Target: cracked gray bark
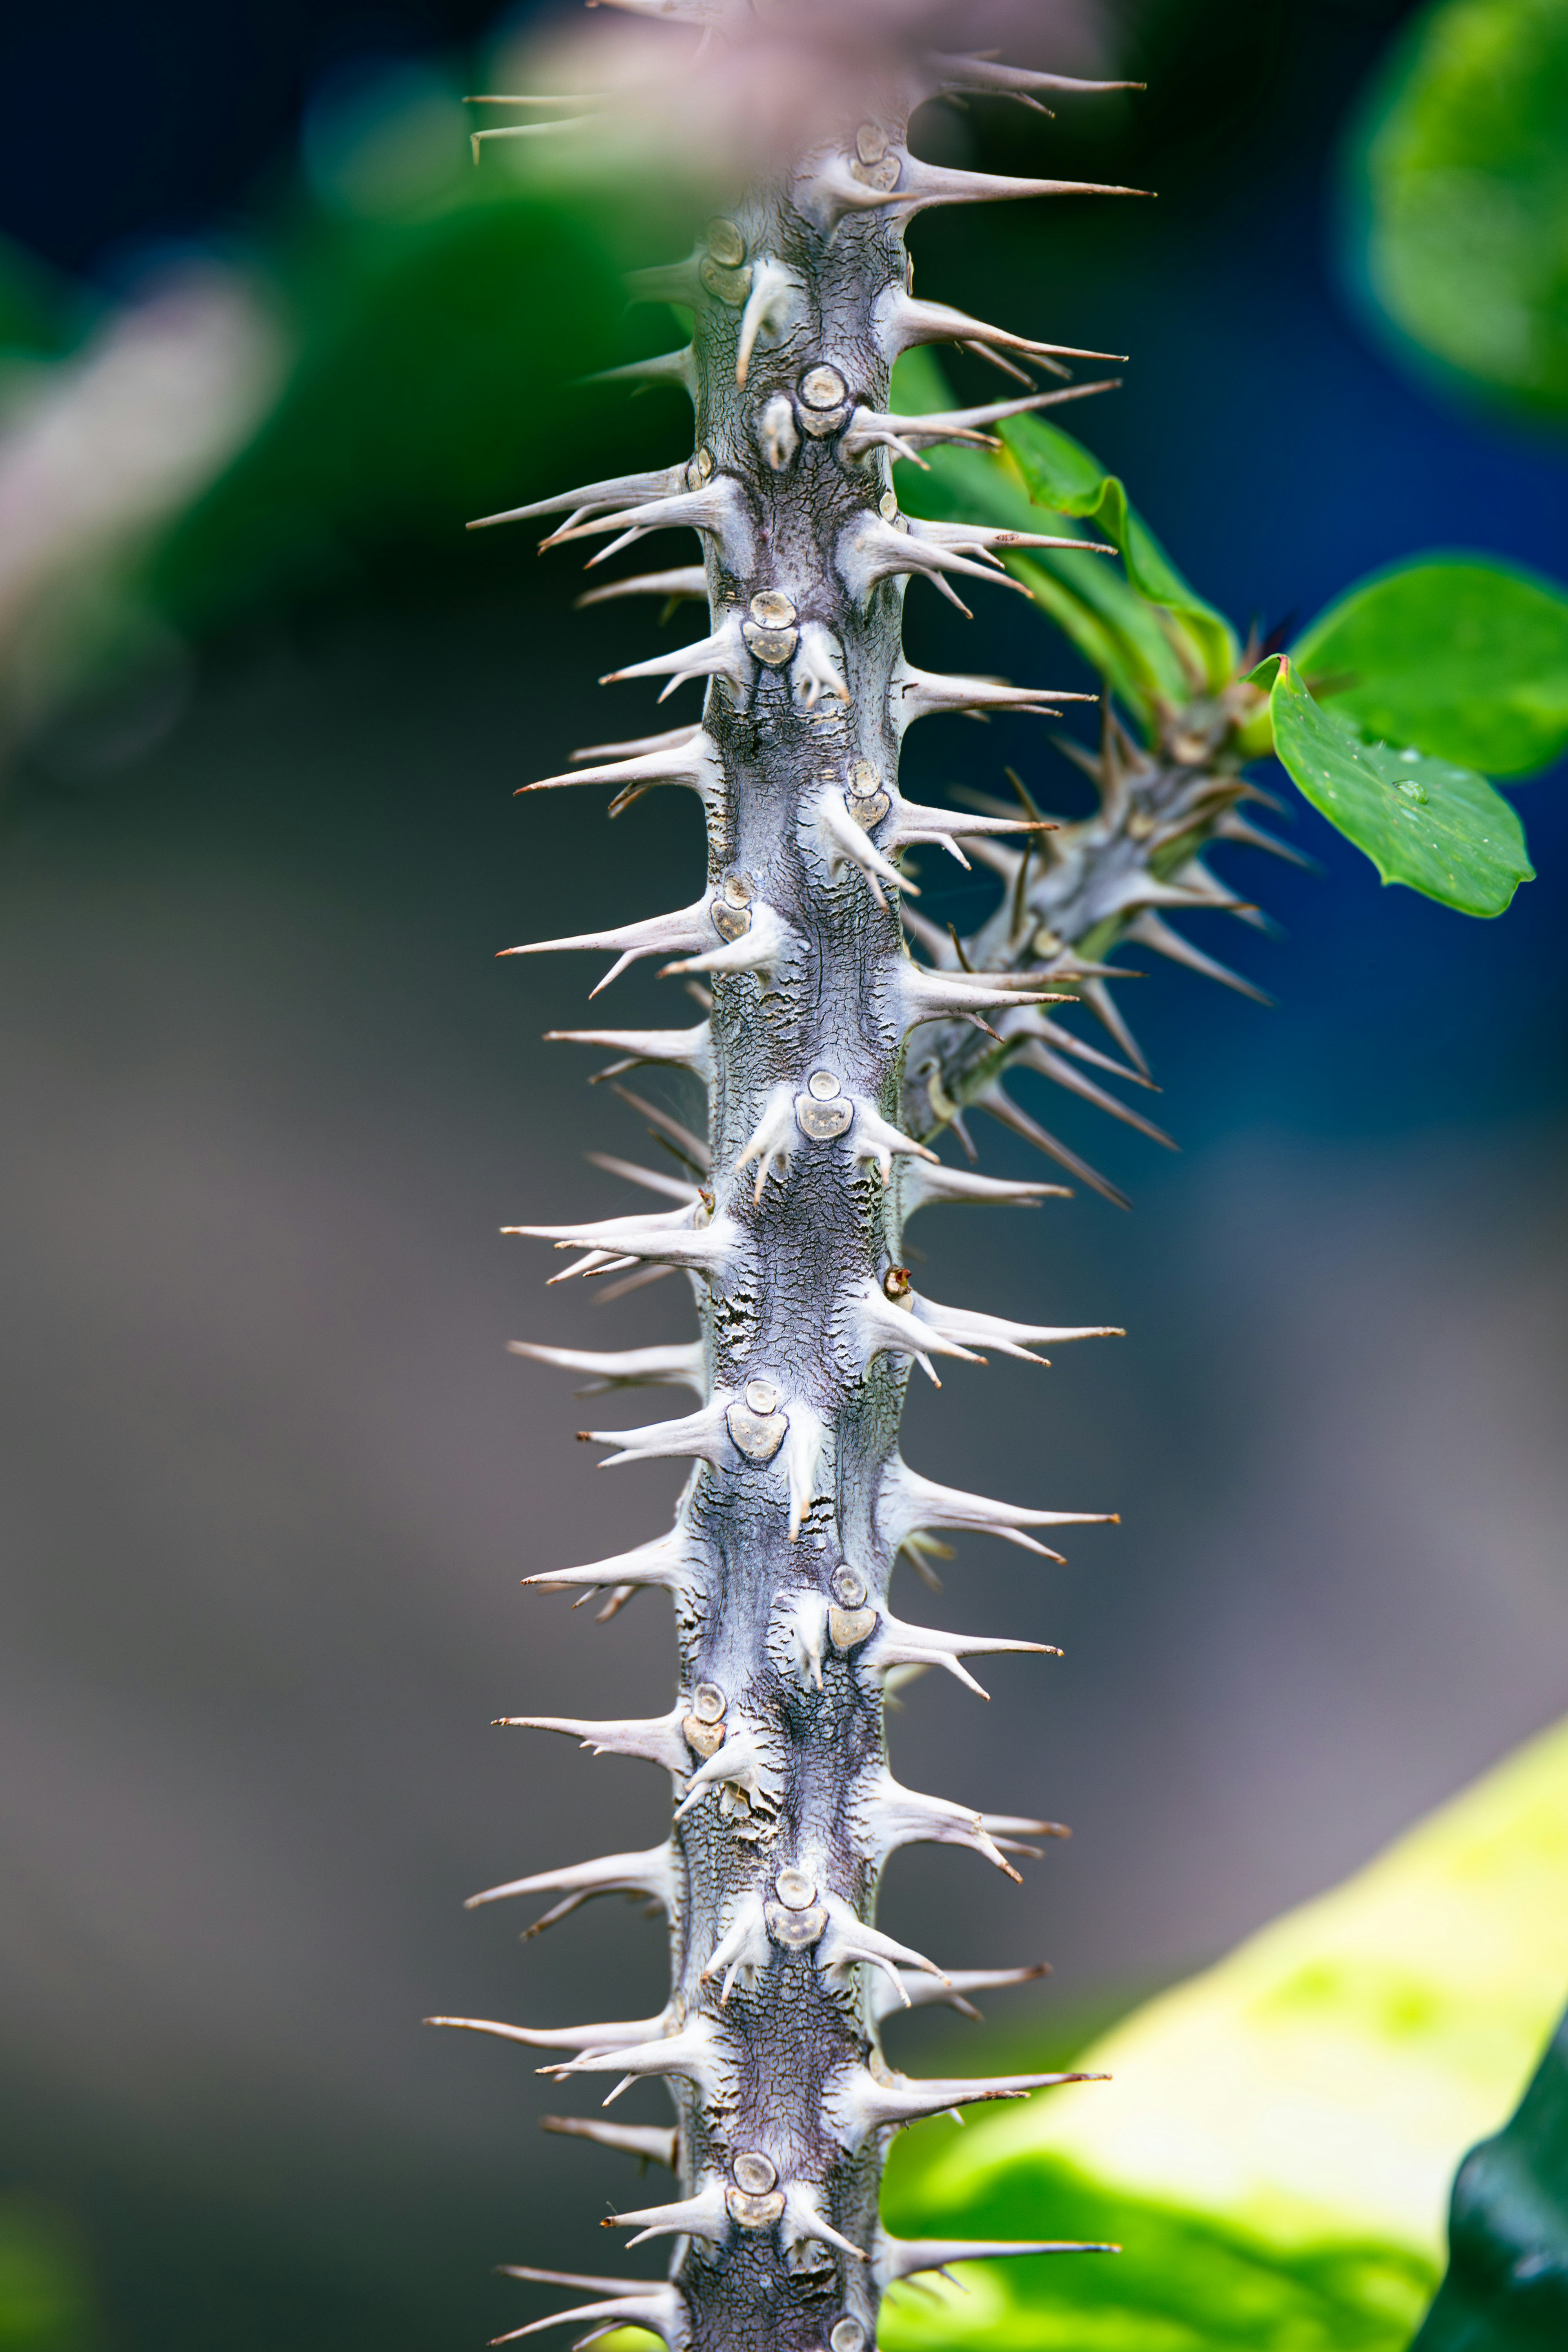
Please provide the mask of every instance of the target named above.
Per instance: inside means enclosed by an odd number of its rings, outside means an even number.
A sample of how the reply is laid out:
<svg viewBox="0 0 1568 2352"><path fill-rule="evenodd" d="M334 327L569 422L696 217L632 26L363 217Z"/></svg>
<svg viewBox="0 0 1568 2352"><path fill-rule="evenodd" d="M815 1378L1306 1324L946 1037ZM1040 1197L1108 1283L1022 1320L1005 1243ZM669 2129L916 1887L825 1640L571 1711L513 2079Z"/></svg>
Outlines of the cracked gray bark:
<svg viewBox="0 0 1568 2352"><path fill-rule="evenodd" d="M1034 1530L1099 1516L1008 1505L933 1486L901 1462L897 1427L912 1364L1093 1334L1015 1323L922 1297L900 1260L907 1217L944 1199L1026 1202L1057 1187L982 1179L939 1161L925 1141L972 1101L997 1110L1005 1064L1097 1058L1042 1012L1065 988L1114 1020L1093 960L1173 890L1194 902L1192 853L1245 789L1210 753L1150 764L1108 733L1100 818L1043 847L1026 812L967 814L910 804L897 785L901 736L916 719L952 710L1043 705L1047 691L921 674L900 653L907 582L994 581L1007 547L1058 542L984 527L911 521L898 511L890 458L1060 394L908 420L889 414L889 373L900 350L931 340L1043 353L1046 349L911 295L902 232L924 205L1057 189L928 167L905 143L910 104L942 89L1045 88L1051 78L942 59L773 185L752 189L683 264L644 274L640 292L691 309L691 348L622 373L685 383L696 405L690 459L516 510L568 513L555 542L695 528L705 564L607 589L707 595L709 635L619 675L709 678L703 719L554 782L607 781L619 805L658 782L697 790L709 833L707 889L675 914L542 946L658 957L711 989L710 1017L687 1031L558 1033L697 1073L709 1087L710 1132L691 1184L650 1176L667 1203L646 1216L523 1230L580 1252L577 1271L688 1272L701 1343L616 1356L523 1349L605 1382L685 1381L700 1399L693 1413L601 1437L621 1461L682 1456L693 1465L671 1529L626 1555L531 1580L609 1591L613 1607L646 1583L671 1593L679 1637L680 1691L669 1714L614 1724L518 1717L668 1770L676 1801L668 1845L541 1874L478 1896L556 1894L555 1918L597 1892L631 1889L664 1903L671 1925L671 1990L658 2019L550 2031L447 2019L567 2055L559 2077L663 2078L677 2113L674 2132L565 2118L552 2127L674 2166L679 2194L616 2218L637 2237L673 2241L669 2278L634 2283L518 2270L595 2295L560 2320L651 2327L680 2352L854 2352L874 2341L879 2297L900 2277L971 2254L1071 2250L896 2242L878 2220L879 2180L890 2135L916 2117L1080 2077L915 2082L887 2065L878 2033L890 2010L1033 1976L1035 1969L949 1973L875 1927L878 1883L889 1856L913 1841L959 1843L999 1868L1054 1824L996 1817L898 1786L887 1764L882 1692L889 1672L1030 1647L900 1622L888 1602L894 1558L937 1530L978 1528L1040 1551ZM913 962L900 924L900 850L958 839L1004 866L1008 894L966 959L928 936L936 965Z"/></svg>

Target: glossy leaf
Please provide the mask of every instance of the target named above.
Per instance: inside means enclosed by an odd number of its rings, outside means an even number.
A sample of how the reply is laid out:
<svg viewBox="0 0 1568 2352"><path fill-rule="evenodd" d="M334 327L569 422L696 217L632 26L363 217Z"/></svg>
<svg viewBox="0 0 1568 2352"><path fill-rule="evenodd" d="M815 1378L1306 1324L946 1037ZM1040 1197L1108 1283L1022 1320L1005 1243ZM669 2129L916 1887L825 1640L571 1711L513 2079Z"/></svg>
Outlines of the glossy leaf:
<svg viewBox="0 0 1568 2352"><path fill-rule="evenodd" d="M1173 614L1195 646L1200 671L1192 684L1217 690L1231 679L1239 652L1228 623L1182 578L1153 534L1131 507L1121 479L1107 473L1087 449L1068 434L1034 415L1009 419L998 428L1033 499L1058 513L1087 521L1121 551L1130 582L1148 602Z"/></svg>
<svg viewBox="0 0 1568 2352"><path fill-rule="evenodd" d="M1509 2114L1559 2011L1568 1976L1568 1722L1527 1745L1337 1889L1288 1915L1190 1983L1155 1999L1087 2050L1049 2050L1113 2079L1045 2095L955 2131L935 2123L909 2135L889 2178L889 2224L901 2235L1103 2238L1123 2246L1121 2256L1060 2256L963 2268L967 2297L939 2285L936 2304L894 2290L878 2334L889 2352L1404 2352L1441 2271L1447 2186L1462 2151ZM1530 2339L1450 2339L1421 2347L1436 2352L1544 2352ZM1003 2063L1037 2063L1047 2053L1015 2045Z"/></svg>
<svg viewBox="0 0 1568 2352"><path fill-rule="evenodd" d="M1491 918L1506 910L1520 882L1533 878L1518 815L1482 775L1414 751L1363 742L1351 725L1321 709L1288 657L1274 656L1253 674L1256 683L1268 684L1276 753L1303 795L1372 859L1384 883L1402 883L1463 913Z"/></svg>
<svg viewBox="0 0 1568 2352"><path fill-rule="evenodd" d="M1568 420L1568 12L1559 0L1448 0L1419 16L1376 87L1352 149L1353 265L1373 300L1405 338L1458 378L1536 412Z"/></svg>
<svg viewBox="0 0 1568 2352"><path fill-rule="evenodd" d="M1450 2267L1442 2287L1411 2352L1558 2352L1568 2341L1568 2021L1564 2017L1518 2110L1500 2133L1470 2152L1457 2175L1450 2210Z"/></svg>
<svg viewBox="0 0 1568 2352"><path fill-rule="evenodd" d="M1292 649L1292 661L1312 682L1316 696L1368 734L1496 775L1522 775L1548 764L1568 748L1568 591L1522 570L1480 555L1437 555L1391 568L1354 585L1313 622Z"/></svg>

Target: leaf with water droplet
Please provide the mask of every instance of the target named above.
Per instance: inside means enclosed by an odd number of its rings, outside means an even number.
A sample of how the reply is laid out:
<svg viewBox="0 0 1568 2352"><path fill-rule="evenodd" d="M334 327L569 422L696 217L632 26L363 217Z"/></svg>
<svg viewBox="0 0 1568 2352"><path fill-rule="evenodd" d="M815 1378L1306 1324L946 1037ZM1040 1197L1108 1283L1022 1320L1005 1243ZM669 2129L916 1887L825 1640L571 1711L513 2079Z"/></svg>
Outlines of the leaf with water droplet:
<svg viewBox="0 0 1568 2352"><path fill-rule="evenodd" d="M1484 776L1413 750L1363 741L1349 722L1320 708L1289 657L1273 656L1252 674L1253 683L1268 688L1276 753L1306 798L1372 859L1384 883L1402 883L1464 913L1490 918L1505 911L1521 882L1534 878L1518 814Z"/></svg>

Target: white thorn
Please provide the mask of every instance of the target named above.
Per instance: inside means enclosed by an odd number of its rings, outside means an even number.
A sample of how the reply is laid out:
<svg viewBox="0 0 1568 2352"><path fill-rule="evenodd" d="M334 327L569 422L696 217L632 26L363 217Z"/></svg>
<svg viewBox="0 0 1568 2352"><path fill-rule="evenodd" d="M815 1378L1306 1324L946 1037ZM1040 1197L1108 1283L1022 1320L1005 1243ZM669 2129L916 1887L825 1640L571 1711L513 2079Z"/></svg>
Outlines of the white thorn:
<svg viewBox="0 0 1568 2352"><path fill-rule="evenodd" d="M736 1978L767 1966L771 1953L762 1899L752 1894L742 1897L731 1926L699 1973L702 1981L721 1980L721 2007L725 2005Z"/></svg>
<svg viewBox="0 0 1568 2352"><path fill-rule="evenodd" d="M852 1908L840 1897L829 1894L825 1899L830 1923L816 1948L816 1963L822 1969L864 1964L885 1973L904 2006L913 2006L898 1974L899 1965L937 1979L945 1988L950 1980L935 1963L858 1919Z"/></svg>
<svg viewBox="0 0 1568 2352"><path fill-rule="evenodd" d="M584 1155L589 1163L658 1194L690 1206L701 1198L701 1188L696 1184L667 1174L663 1171L646 1169L611 1154L590 1152Z"/></svg>
<svg viewBox="0 0 1568 2352"><path fill-rule="evenodd" d="M658 676L669 679L661 700L685 680L709 676L723 676L740 695L748 691L752 673L752 660L743 643L739 617L733 614L706 638L610 672L600 679L601 685Z"/></svg>
<svg viewBox="0 0 1568 2352"><path fill-rule="evenodd" d="M430 2025L471 2030L541 2050L563 2050L586 2053L619 2051L647 2042L663 2032L668 2019L663 2012L651 2019L610 2022L597 2025L552 2029L530 2029L487 2020L442 2016L426 2018L424 2022Z"/></svg>
<svg viewBox="0 0 1568 2352"><path fill-rule="evenodd" d="M558 2325L608 2317L616 2326L647 2327L672 2347L684 2341L686 2331L686 2304L676 2287L652 2284L615 2297L552 2315L489 2339L492 2346L503 2345ZM518 2269L513 2275L529 2275Z"/></svg>
<svg viewBox="0 0 1568 2352"><path fill-rule="evenodd" d="M880 1284L868 1276L860 1294L849 1302L847 1312L862 1360L868 1362L877 1354L883 1351L915 1357L918 1361L933 1353L975 1363L984 1360L921 1321L886 1296Z"/></svg>
<svg viewBox="0 0 1568 2352"><path fill-rule="evenodd" d="M604 1266L641 1262L707 1271L718 1267L727 1258L733 1236L727 1220L716 1219L702 1228L694 1228L689 1212L671 1212L668 1215L650 1214L604 1220L585 1226L511 1226L500 1228L503 1234L552 1240L559 1249L581 1249L602 1260Z"/></svg>
<svg viewBox="0 0 1568 2352"><path fill-rule="evenodd" d="M660 976L702 973L771 972L795 949L795 933L773 908L755 898L751 903L751 921L748 929L735 939L664 967Z"/></svg>
<svg viewBox="0 0 1568 2352"><path fill-rule="evenodd" d="M992 1179L959 1170L937 1160L933 1165L906 1163L900 1177L900 1206L905 1220L924 1206L946 1203L972 1203L1032 1206L1047 1197L1071 1198L1069 1188L1053 1183Z"/></svg>
<svg viewBox="0 0 1568 2352"><path fill-rule="evenodd" d="M695 1571L681 1529L676 1528L630 1551L590 1565L544 1572L522 1580L524 1586L548 1591L584 1587L590 1590L626 1583L658 1586L676 1592L695 1588Z"/></svg>
<svg viewBox="0 0 1568 2352"><path fill-rule="evenodd" d="M825 694L847 704L851 698L850 690L842 675L843 653L837 638L818 621L806 621L800 625L797 651L793 658L792 679L806 708L811 709Z"/></svg>
<svg viewBox="0 0 1568 2352"><path fill-rule="evenodd" d="M830 874L836 874L846 863L853 865L864 875L878 908L887 906L879 882L886 882L906 893L919 896L918 890L878 848L851 814L839 786L831 782L825 784L812 807L818 829L824 839Z"/></svg>
<svg viewBox="0 0 1568 2352"><path fill-rule="evenodd" d="M927 1147L914 1140L882 1118L864 1097L855 1097L855 1118L851 1132L851 1148L854 1160L875 1161L884 1185L890 1181L894 1160L936 1160L937 1155Z"/></svg>
<svg viewBox="0 0 1568 2352"><path fill-rule="evenodd" d="M660 1903L668 1910L675 1899L671 1849L668 1842L645 1852L615 1854L537 1874L492 1887L467 1898L464 1907L470 1909L521 1895L557 1893L586 1896L613 1892L629 1892Z"/></svg>
<svg viewBox="0 0 1568 2352"><path fill-rule="evenodd" d="M585 2073L621 2073L623 2080L604 2103L609 2105L626 2085L641 2077L676 2073L696 2083L704 2096L710 2095L713 2086L711 2057L713 2029L705 2018L692 2018L680 2032L623 2050L589 2053L559 2068L547 2070L561 2078Z"/></svg>
<svg viewBox="0 0 1568 2352"><path fill-rule="evenodd" d="M971 2079L913 2080L900 2074L881 2083L866 2069L834 2086L826 2100L834 2124L846 2141L889 2126L899 2126L963 2105L1021 2097L1037 2089L1081 2082L1108 2080L1104 2074L1068 2072Z"/></svg>
<svg viewBox="0 0 1568 2352"><path fill-rule="evenodd" d="M737 1174L755 1159L758 1165L753 1194L754 1203L760 1206L768 1175L775 1171L782 1174L786 1172L798 1133L794 1110L794 1089L782 1083L771 1091L760 1120L734 1164Z"/></svg>
<svg viewBox="0 0 1568 2352"><path fill-rule="evenodd" d="M795 2181L785 2184L783 2233L786 2246L813 2241L829 2245L860 2263L868 2263L868 2255L826 2220L821 2212L816 2190L805 2182Z"/></svg>
<svg viewBox="0 0 1568 2352"><path fill-rule="evenodd" d="M632 2247L662 2235L692 2235L721 2240L728 2227L723 2186L714 2181L692 2198L645 2209L617 2213L606 2218L601 2226L638 2228L640 2235L627 2242Z"/></svg>
<svg viewBox="0 0 1568 2352"><path fill-rule="evenodd" d="M621 747L628 754L591 766L581 765L518 788L517 796L579 785L609 784L617 788L612 813L658 784L675 784L695 790L707 805L722 785L722 763L716 745L700 726L672 731L669 736L644 739L641 746ZM586 754L574 754L580 761Z"/></svg>
<svg viewBox="0 0 1568 2352"><path fill-rule="evenodd" d="M582 950L617 952L617 961L589 993L595 997L637 960L659 953L700 952L713 937L709 898L705 898L684 908L609 929L524 944L499 951L504 957Z"/></svg>
<svg viewBox="0 0 1568 2352"><path fill-rule="evenodd" d="M920 1975L900 1985L906 2004L912 2007L941 2005L951 2007L977 2021L981 2014L965 1997L970 1993L1010 1987L1040 1979L1050 1972L1043 1963L1030 1967L1010 1969L952 1970L945 1982ZM896 2012L899 2003L879 1986L873 1991L869 2007L877 2023Z"/></svg>
<svg viewBox="0 0 1568 2352"><path fill-rule="evenodd" d="M685 467L683 463L662 468L615 477L477 520L467 525L472 530L510 522L541 518L573 509L585 515L597 509L635 507L663 500L685 488Z"/></svg>
<svg viewBox="0 0 1568 2352"><path fill-rule="evenodd" d="M544 1033L545 1042L570 1042L598 1046L623 1053L629 1057L625 1068L639 1063L681 1066L691 1070L707 1084L712 1079L710 1023L705 1020L690 1029L654 1031L606 1030L553 1031Z"/></svg>
<svg viewBox="0 0 1568 2352"><path fill-rule="evenodd" d="M635 2157L645 2162L656 2162L673 2171L678 2164L678 2137L675 2126L620 2126L594 2118L544 2116L540 2119L540 2128L553 2135L584 2139L595 2145ZM502 2266L508 2274L528 2276L538 2274ZM587 2284L591 2283L561 2277L553 2283ZM605 2285L626 2284L605 2281Z"/></svg>
<svg viewBox="0 0 1568 2352"><path fill-rule="evenodd" d="M670 1458L694 1458L718 1464L729 1458L730 1445L725 1424L726 1411L733 1399L730 1391L721 1391L699 1412L627 1430L581 1433L595 1443L617 1447L599 1466L603 1469L630 1462Z"/></svg>
<svg viewBox="0 0 1568 2352"><path fill-rule="evenodd" d="M760 334L765 330L775 340L780 340L805 302L805 289L796 273L770 255L761 254L753 259L750 292L741 318L737 346L735 381L738 387L747 383L752 357Z"/></svg>
<svg viewBox="0 0 1568 2352"><path fill-rule="evenodd" d="M909 1535L933 1527L997 1534L1052 1558L1058 1557L1022 1535L1024 1528L1115 1522L1116 1515L1037 1510L955 1490L923 1478L896 1455L885 1470L879 1513L882 1532L895 1551Z"/></svg>
<svg viewBox="0 0 1568 2352"><path fill-rule="evenodd" d="M595 1721L542 1716L497 1718L497 1724L510 1727L533 1727L574 1737L595 1755L614 1754L650 1761L680 1777L690 1769L689 1752L680 1728L684 1713L679 1705L667 1716L654 1718Z"/></svg>
<svg viewBox="0 0 1568 2352"><path fill-rule="evenodd" d="M963 1018L975 1013L1013 1010L1020 1005L1047 1002L1047 992L1032 988L1017 989L992 984L994 974L972 976L956 970L933 971L907 961L899 967L898 979L901 994L903 1024L907 1030L927 1021Z"/></svg>
<svg viewBox="0 0 1568 2352"><path fill-rule="evenodd" d="M668 601L706 601L708 593L706 572L700 564L618 579L588 590L574 600L575 608L582 609L626 598L645 595L658 596Z"/></svg>
<svg viewBox="0 0 1568 2352"><path fill-rule="evenodd" d="M908 1844L934 1843L962 1844L978 1853L1017 1883L1020 1875L1011 1865L984 1826L982 1814L963 1805L904 1789L884 1767L858 1795L858 1829L864 1853L879 1865L894 1852Z"/></svg>
<svg viewBox="0 0 1568 2352"><path fill-rule="evenodd" d="M710 1787L730 1784L739 1787L749 1799L764 1794L762 1774L763 1759L754 1735L749 1727L742 1727L728 1737L715 1753L689 1772L686 1795L675 1811L674 1819L679 1822L693 1811Z"/></svg>
<svg viewBox="0 0 1568 2352"><path fill-rule="evenodd" d="M788 1540L797 1541L800 1530L814 1500L816 1474L826 1439L826 1427L821 1418L804 1399L796 1398L790 1405L789 1425L781 1456L789 1497Z"/></svg>
<svg viewBox="0 0 1568 2352"><path fill-rule="evenodd" d="M890 2283L927 2271L944 2269L947 2264L965 2261L1079 2252L1118 2252L1121 2248L1109 2242L976 2242L921 2240L902 2241L883 2236L879 2246L878 2269L884 2283Z"/></svg>

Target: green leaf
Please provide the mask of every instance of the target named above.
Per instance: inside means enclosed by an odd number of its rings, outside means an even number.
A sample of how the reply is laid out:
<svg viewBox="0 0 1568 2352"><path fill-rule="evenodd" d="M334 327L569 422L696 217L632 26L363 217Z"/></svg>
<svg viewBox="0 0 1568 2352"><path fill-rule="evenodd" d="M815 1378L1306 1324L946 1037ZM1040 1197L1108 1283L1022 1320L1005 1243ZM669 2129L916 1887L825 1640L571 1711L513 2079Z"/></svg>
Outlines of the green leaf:
<svg viewBox="0 0 1568 2352"><path fill-rule="evenodd" d="M1568 416L1568 11L1560 0L1450 0L1420 15L1374 90L1352 153L1354 260L1369 293L1401 334L1446 369L1504 400L1561 420Z"/></svg>
<svg viewBox="0 0 1568 2352"><path fill-rule="evenodd" d="M1111 2077L998 2109L961 2133L934 2123L904 2136L889 2171L889 2221L899 2234L1110 2241L1124 2252L963 2266L964 2296L938 2284L935 2305L895 2290L878 2333L888 2352L1404 2352L1441 2271L1447 2186L1462 2151L1509 2114L1559 2012L1568 1980L1568 1912L1560 1896L1568 1858L1568 1721L1535 1739L1412 1831L1342 1886L1288 1915L1190 1982L1151 2001L1073 2061ZM1013 2049L1005 2063L1059 2064L1059 2053ZM938 2052L929 2072L971 2071L973 2061ZM1421 2352L1481 2352L1482 2342L1454 2338Z"/></svg>
<svg viewBox="0 0 1568 2352"><path fill-rule="evenodd" d="M1417 751L1362 742L1350 725L1321 710L1288 657L1273 656L1251 675L1256 684L1268 684L1276 754L1307 799L1372 859L1384 883L1402 883L1466 914L1490 917L1505 912L1520 882L1533 878L1518 815L1482 775Z"/></svg>
<svg viewBox="0 0 1568 2352"><path fill-rule="evenodd" d="M1568 591L1521 569L1481 555L1436 555L1394 566L1352 587L1311 624L1293 649L1292 662L1314 679L1316 693L1369 734L1497 775L1521 775L1544 766L1568 748Z"/></svg>
<svg viewBox="0 0 1568 2352"><path fill-rule="evenodd" d="M1521 2105L1501 2133L1470 2151L1456 2179L1450 2210L1450 2268L1411 2352L1556 2352L1568 2339L1568 2017L1564 2017Z"/></svg>
<svg viewBox="0 0 1568 2352"><path fill-rule="evenodd" d="M1194 643L1198 682L1215 691L1230 681L1239 654L1236 640L1226 620L1188 585L1128 499L1122 482L1104 470L1091 454L1069 435L1034 415L1009 419L998 428L1034 500L1056 512L1088 520L1121 551L1131 583L1150 603L1173 614Z"/></svg>

